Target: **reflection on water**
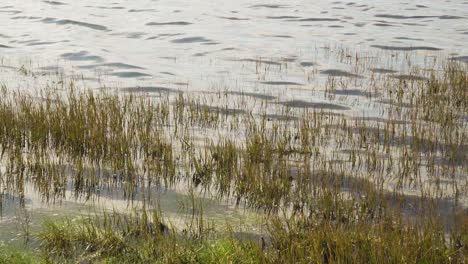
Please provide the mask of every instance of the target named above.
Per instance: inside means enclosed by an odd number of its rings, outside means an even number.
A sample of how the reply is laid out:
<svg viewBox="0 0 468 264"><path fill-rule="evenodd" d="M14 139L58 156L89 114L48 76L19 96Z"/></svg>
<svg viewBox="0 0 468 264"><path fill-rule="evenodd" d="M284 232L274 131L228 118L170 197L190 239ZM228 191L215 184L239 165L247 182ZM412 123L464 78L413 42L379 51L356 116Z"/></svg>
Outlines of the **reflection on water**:
<svg viewBox="0 0 468 264"><path fill-rule="evenodd" d="M173 0L97 1L43 1L27 0L21 1L3 0L0 7L0 51L2 55L0 69L0 81L11 87L31 88L48 84L52 78L55 84L70 78L83 81L85 87L115 87L121 92L152 96L167 94L179 95L185 92L213 92L224 89L226 94L258 100L274 101L273 105L279 105L294 109L321 109L343 112L350 116L365 114L368 120L378 122L389 117L380 109L396 103L385 98L374 100L381 93L370 88L375 79L388 78L407 83L428 80L429 70L435 63L435 56L441 55L462 62L468 62L468 2L461 0L412 2L390 1L291 1L283 5L243 0L239 1ZM102 189L94 197L74 197L71 185L59 203L45 203L32 186L28 186L23 196L13 195L4 190L0 213L0 238L16 238L26 210L30 214L32 227L37 226L44 218L83 214L101 208L125 211L140 207L146 198L157 199L165 215L177 225L186 213L180 211L180 203L190 198L186 190L153 188L138 193L131 204L117 185L112 191ZM257 213L234 208L231 204L200 197L203 202L207 217L219 223L230 222L250 226L249 232L258 233ZM231 115L246 114L245 106L220 107L208 105L199 105L209 111ZM284 113L270 113L264 116L268 120L295 121L297 117ZM421 73L407 73L415 65L420 65ZM409 108L413 105L401 103L400 106Z"/></svg>
<svg viewBox="0 0 468 264"><path fill-rule="evenodd" d="M270 89L260 84L251 85L258 79L254 74L242 75L244 66L251 67L248 62L275 65L282 62L260 58L285 58L300 55L301 61L289 61L288 74L282 74L281 81L302 83L302 67L315 67L323 75L344 76L355 76L349 71L349 65L334 62L320 52L321 47L341 45L378 51L444 51L456 54L461 61L466 55L468 13L467 2L462 0L441 1L427 1L422 4L397 1L315 1L311 2L291 1L286 4L269 4L244 0L235 2L224 0L215 4L208 1L167 0L155 2L150 0L126 1L74 1L14 1L2 1L0 22L3 26L0 32L0 48L4 54L20 54L59 64L69 62L89 75L97 68L105 67L108 71L108 79L132 85L138 80L150 83L168 83L191 80L190 89L202 89L206 84L206 78L225 78L217 72L227 69L250 89ZM224 59L234 57L246 65L233 64ZM266 76L268 82L278 81L275 76ZM169 55L177 59L173 61L160 59ZM119 72L122 68L133 71Z"/></svg>

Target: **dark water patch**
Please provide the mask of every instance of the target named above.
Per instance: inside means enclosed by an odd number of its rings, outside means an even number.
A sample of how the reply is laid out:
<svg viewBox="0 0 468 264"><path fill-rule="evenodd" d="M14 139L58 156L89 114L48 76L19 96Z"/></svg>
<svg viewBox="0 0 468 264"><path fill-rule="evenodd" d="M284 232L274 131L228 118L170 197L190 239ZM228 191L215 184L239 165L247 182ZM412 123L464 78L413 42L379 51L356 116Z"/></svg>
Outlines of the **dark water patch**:
<svg viewBox="0 0 468 264"><path fill-rule="evenodd" d="M173 84L180 86L187 86L190 84L187 82L174 82Z"/></svg>
<svg viewBox="0 0 468 264"><path fill-rule="evenodd" d="M171 60L175 62L177 59L176 57L170 56L162 56L158 58L169 60Z"/></svg>
<svg viewBox="0 0 468 264"><path fill-rule="evenodd" d="M231 95L246 96L263 100L272 100L276 98L276 97L270 95L258 93L246 92L229 91L225 93Z"/></svg>
<svg viewBox="0 0 468 264"><path fill-rule="evenodd" d="M331 25L327 27L331 28L344 28L344 26L338 25Z"/></svg>
<svg viewBox="0 0 468 264"><path fill-rule="evenodd" d="M398 125L402 125L409 124L410 122L403 120L397 120L391 119L393 120L377 117L352 117L353 120L363 121L367 122L372 121L370 122L385 123L393 123Z"/></svg>
<svg viewBox="0 0 468 264"><path fill-rule="evenodd" d="M152 9L131 9L127 11L130 12L135 13L142 12L155 12L158 10Z"/></svg>
<svg viewBox="0 0 468 264"><path fill-rule="evenodd" d="M118 10L122 10L127 8L119 6L112 7L102 6L98 6L96 8L103 9Z"/></svg>
<svg viewBox="0 0 468 264"><path fill-rule="evenodd" d="M132 39L139 39L146 35L147 35L147 33L139 32L132 32L134 33L130 33L126 34L126 37Z"/></svg>
<svg viewBox="0 0 468 264"><path fill-rule="evenodd" d="M294 116L287 115L271 114L268 114L264 115L259 116L263 118L264 118L269 121L274 121L272 120L281 121L293 121L298 120L298 118Z"/></svg>
<svg viewBox="0 0 468 264"><path fill-rule="evenodd" d="M88 23L84 22L77 21L73 20L63 19L65 20L58 20L54 18L45 18L41 20L41 21L45 23L54 23L58 25L70 25L83 27L95 30L102 31L108 31L107 27L101 25Z"/></svg>
<svg viewBox="0 0 468 264"><path fill-rule="evenodd" d="M367 24L365 23L361 23L363 22L359 23L355 23L354 26L359 27L363 27Z"/></svg>
<svg viewBox="0 0 468 264"><path fill-rule="evenodd" d="M41 20L41 21L45 23L53 23L57 21L57 19L48 17Z"/></svg>
<svg viewBox="0 0 468 264"><path fill-rule="evenodd" d="M249 7L252 8L265 8L276 9L282 8L286 8L290 7L286 5L272 4L256 4L258 5L253 5Z"/></svg>
<svg viewBox="0 0 468 264"><path fill-rule="evenodd" d="M305 101L301 100L290 100L292 101L281 102L280 104L287 107L294 108L315 108L319 109L338 110L349 110L350 108L340 105L328 103L312 102Z"/></svg>
<svg viewBox="0 0 468 264"><path fill-rule="evenodd" d="M107 27L100 25L88 23L72 20L65 19L63 20L58 20L57 23L56 21L57 25L70 25L83 27L93 29L95 30L106 31L108 30Z"/></svg>
<svg viewBox="0 0 468 264"><path fill-rule="evenodd" d="M305 62L301 62L300 65L303 67L309 67L316 66L317 64L313 62L309 62L303 61Z"/></svg>
<svg viewBox="0 0 468 264"><path fill-rule="evenodd" d="M15 15L23 13L21 12L23 11L11 10L0 10L0 13L6 13Z"/></svg>
<svg viewBox="0 0 468 264"><path fill-rule="evenodd" d="M59 25L72 25L84 27L89 28L95 30L103 31L107 31L108 30L107 27L100 25L88 23L78 21L70 20L58 20L56 23Z"/></svg>
<svg viewBox="0 0 468 264"><path fill-rule="evenodd" d="M102 18L107 18L108 16L107 15L93 14L91 12L90 16Z"/></svg>
<svg viewBox="0 0 468 264"><path fill-rule="evenodd" d="M212 41L208 39L203 37L188 37L186 38L177 39L170 41L173 43L181 44L196 43L203 43L210 42Z"/></svg>
<svg viewBox="0 0 468 264"><path fill-rule="evenodd" d="M401 23L402 25L411 26L423 26L421 27L426 26L428 25L425 24L411 23Z"/></svg>
<svg viewBox="0 0 468 264"><path fill-rule="evenodd" d="M60 43L62 42L39 42L41 41L37 42L28 43L27 46L35 46L50 45Z"/></svg>
<svg viewBox="0 0 468 264"><path fill-rule="evenodd" d="M424 41L424 39L420 39L405 37L395 37L394 39L402 40L406 40L419 41Z"/></svg>
<svg viewBox="0 0 468 264"><path fill-rule="evenodd" d="M466 63L468 63L468 56L456 56L458 57L453 57L449 59L451 60L460 61Z"/></svg>
<svg viewBox="0 0 468 264"><path fill-rule="evenodd" d="M290 39L288 38L293 38L292 36L288 35L261 35L265 37L278 38L286 38Z"/></svg>
<svg viewBox="0 0 468 264"><path fill-rule="evenodd" d="M61 57L67 60L74 61L92 61L101 62L105 60L102 57L94 55L90 55L89 52L85 51L79 51L81 52L71 53L65 53L61 55Z"/></svg>
<svg viewBox="0 0 468 264"><path fill-rule="evenodd" d="M260 82L260 83L268 85L277 86L302 86L303 84L295 82L281 81L262 81L264 82Z"/></svg>
<svg viewBox="0 0 468 264"><path fill-rule="evenodd" d="M168 87L150 86L139 86L135 87L129 87L120 89L120 90L125 92L140 93L181 93L181 92L175 89L167 88Z"/></svg>
<svg viewBox="0 0 468 264"><path fill-rule="evenodd" d="M416 7L421 8L428 8L428 6L422 5L416 5Z"/></svg>
<svg viewBox="0 0 468 264"><path fill-rule="evenodd" d="M268 16L265 18L270 19L276 19L280 20L285 19L298 19L301 17L295 16Z"/></svg>
<svg viewBox="0 0 468 264"><path fill-rule="evenodd" d="M294 62L298 59L294 58L295 56L288 58L281 58L280 60L284 62Z"/></svg>
<svg viewBox="0 0 468 264"><path fill-rule="evenodd" d="M110 35L115 36L122 36L122 35L126 37L126 38L135 39L139 39L148 34L144 32L127 32L125 33L114 33Z"/></svg>
<svg viewBox="0 0 468 264"><path fill-rule="evenodd" d="M389 74L394 73L398 72L393 70L381 68L371 68L370 71L374 73Z"/></svg>
<svg viewBox="0 0 468 264"><path fill-rule="evenodd" d="M219 18L228 20L237 21L246 21L251 19L248 18L244 18L234 17L230 17L220 16Z"/></svg>
<svg viewBox="0 0 468 264"><path fill-rule="evenodd" d="M130 71L126 72L119 72L111 73L110 75L122 78L135 78L148 77L152 76L152 75L144 73L139 72L135 72Z"/></svg>
<svg viewBox="0 0 468 264"><path fill-rule="evenodd" d="M376 96L379 94L375 93L364 91L357 89L344 89L342 90L334 90L329 92L329 93L337 95L353 96L370 97Z"/></svg>
<svg viewBox="0 0 468 264"><path fill-rule="evenodd" d="M26 44L41 41L37 39L29 39L31 40L27 40L17 41L16 40L14 41L9 42L11 43L15 42L14 43Z"/></svg>
<svg viewBox="0 0 468 264"><path fill-rule="evenodd" d="M397 27L397 25L390 24L386 23L375 23L372 25L380 27Z"/></svg>
<svg viewBox="0 0 468 264"><path fill-rule="evenodd" d="M221 43L217 42L203 42L205 43L201 43L201 45L211 45L209 46L214 45L218 45Z"/></svg>
<svg viewBox="0 0 468 264"><path fill-rule="evenodd" d="M241 109L230 108L224 107L218 107L206 105L200 105L201 109L206 108L208 111L213 112L219 113L227 116L232 115L240 115L248 113L245 110Z"/></svg>
<svg viewBox="0 0 468 264"><path fill-rule="evenodd" d="M301 19L295 19L289 20L287 21L300 22L333 22L340 21L340 19L332 18L303 18Z"/></svg>
<svg viewBox="0 0 468 264"><path fill-rule="evenodd" d="M66 5L68 4L56 1L43 1L44 3L52 5L57 5L55 6L62 5Z"/></svg>
<svg viewBox="0 0 468 264"><path fill-rule="evenodd" d="M263 64L279 66L283 65L282 64L282 63L274 61L269 60L257 59L239 59L241 60L236 60L234 61L245 62L249 62Z"/></svg>
<svg viewBox="0 0 468 264"><path fill-rule="evenodd" d="M364 78L363 76L351 73L346 71L335 69L329 69L327 70L323 70L319 72L322 74L323 74L335 77L345 77L360 78Z"/></svg>
<svg viewBox="0 0 468 264"><path fill-rule="evenodd" d="M174 22L150 22L145 24L148 26L165 26L169 25L178 26L183 26L190 25L193 23L182 21L176 21Z"/></svg>
<svg viewBox="0 0 468 264"><path fill-rule="evenodd" d="M161 72L159 73L172 76L176 76L176 74L169 72Z"/></svg>
<svg viewBox="0 0 468 264"><path fill-rule="evenodd" d="M434 18L438 18L438 16L409 16L401 15L383 14L378 14L374 16L380 18L397 19L423 19Z"/></svg>
<svg viewBox="0 0 468 264"><path fill-rule="evenodd" d="M133 65L122 63L101 63L103 64L88 65L78 66L78 68L83 69L90 69L94 68L105 67L121 69L145 69L145 68Z"/></svg>
<svg viewBox="0 0 468 264"><path fill-rule="evenodd" d="M423 16L425 15L419 16L410 16L400 15L382 14L378 14L374 16L377 17L382 18L397 19L401 20L412 19L426 19L435 18L448 20L455 19L463 19L463 17L457 16L446 15L436 16Z"/></svg>
<svg viewBox="0 0 468 264"><path fill-rule="evenodd" d="M0 38L12 38L10 36L3 34L0 33Z"/></svg>
<svg viewBox="0 0 468 264"><path fill-rule="evenodd" d="M415 81L419 81L428 80L428 78L420 76L412 75L403 74L401 75L391 75L390 77L395 79L402 80Z"/></svg>
<svg viewBox="0 0 468 264"><path fill-rule="evenodd" d="M191 56L198 57L202 57L207 55L211 53L212 52L199 52L201 53L196 53Z"/></svg>
<svg viewBox="0 0 468 264"><path fill-rule="evenodd" d="M185 35L182 33L161 33L163 34L158 34L158 36L163 37L170 37L174 36Z"/></svg>
<svg viewBox="0 0 468 264"><path fill-rule="evenodd" d="M13 47L1 44L0 43L0 48L9 48L7 49L13 48Z"/></svg>
<svg viewBox="0 0 468 264"><path fill-rule="evenodd" d="M371 47L372 47L384 50L403 51L414 51L418 50L433 51L439 51L443 49L433 47L425 46L411 46L407 47L395 46L377 45L371 45Z"/></svg>
<svg viewBox="0 0 468 264"><path fill-rule="evenodd" d="M54 72L62 72L65 70L62 67L58 66L46 66L38 68L43 71Z"/></svg>
<svg viewBox="0 0 468 264"><path fill-rule="evenodd" d="M33 203L32 199L28 198L24 198L24 197L25 196L8 193L8 189L2 189L2 193L0 193L0 205L2 205L0 208L0 219L4 217L6 213L8 213L19 208L20 208L20 204L27 205L31 204ZM9 263L7 262L1 262L4 263Z"/></svg>
<svg viewBox="0 0 468 264"><path fill-rule="evenodd" d="M162 33L164 34L159 34L156 36L154 36L146 38L146 40L150 40L157 39L165 37L170 37L184 35L183 33L172 33L174 34Z"/></svg>
<svg viewBox="0 0 468 264"><path fill-rule="evenodd" d="M40 19L43 17L29 16L16 16L14 17L13 17L10 19L17 20L23 19L28 20L35 20Z"/></svg>
<svg viewBox="0 0 468 264"><path fill-rule="evenodd" d="M444 20L459 19L464 19L464 17L457 16L445 15L441 15L443 16L439 16L438 18Z"/></svg>

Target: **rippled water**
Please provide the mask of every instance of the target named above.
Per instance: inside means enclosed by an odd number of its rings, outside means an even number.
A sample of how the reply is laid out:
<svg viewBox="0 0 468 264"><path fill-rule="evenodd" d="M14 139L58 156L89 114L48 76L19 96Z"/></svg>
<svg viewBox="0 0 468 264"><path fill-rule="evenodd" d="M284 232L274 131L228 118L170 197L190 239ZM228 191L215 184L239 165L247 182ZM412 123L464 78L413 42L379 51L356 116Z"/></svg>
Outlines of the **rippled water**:
<svg viewBox="0 0 468 264"><path fill-rule="evenodd" d="M85 76L89 83L96 86L102 84L119 87L126 91L138 84L138 92L208 91L221 88L237 94L241 91L253 97L269 100L277 97L295 99L282 104L293 107L315 107L352 112L373 111L369 104L362 104L367 96L366 91L351 89L334 93L358 98L358 102L348 99L337 104L329 102L322 96L310 91L330 76L356 79L361 82L367 78L365 74L353 71L349 63L329 54L330 47L344 50L345 56L351 56L361 51L370 58L374 58L371 73L389 74L397 78L419 78L414 76L402 75L410 66L400 57L394 55L398 52L404 52L418 63L424 64L429 56L441 54L468 62L468 0L430 1L365 0L361 1L300 1L220 0L216 1L198 0L70 0L50 1L28 0L2 0L0 4L0 56L2 60L17 61L33 61L41 72L70 72ZM17 199L11 198L3 205L10 217L0 221L14 226ZM0 75L5 83L17 83L17 76L7 79L9 69L17 74L15 66L0 66ZM81 208L82 204L70 201L63 208ZM215 214L225 214L227 208L217 205ZM166 201L173 201L176 194L166 195ZM49 207L39 207L48 216ZM167 204L167 208L174 208L175 204Z"/></svg>
<svg viewBox="0 0 468 264"><path fill-rule="evenodd" d="M346 76L330 69L346 70L346 66L333 61L322 53L323 47L338 46L351 47L356 50L383 52L402 51L445 52L454 56L468 56L468 2L464 0L407 2L394 0L365 1L249 1L163 0L157 1L143 0L125 1L119 0L47 1L27 0L21 1L5 0L0 5L0 50L3 55L17 55L38 60L51 66L75 66L76 70L85 74L99 73L105 76L107 81L115 81L122 85L139 83L164 84L170 88L207 89L213 79L236 80L235 84L227 82L230 89L269 89L273 86L305 85L304 71L311 68L321 70L321 75ZM288 72L261 77L267 82L257 83L259 77L250 71L245 72L245 67L253 68L258 60L272 68L287 65Z"/></svg>

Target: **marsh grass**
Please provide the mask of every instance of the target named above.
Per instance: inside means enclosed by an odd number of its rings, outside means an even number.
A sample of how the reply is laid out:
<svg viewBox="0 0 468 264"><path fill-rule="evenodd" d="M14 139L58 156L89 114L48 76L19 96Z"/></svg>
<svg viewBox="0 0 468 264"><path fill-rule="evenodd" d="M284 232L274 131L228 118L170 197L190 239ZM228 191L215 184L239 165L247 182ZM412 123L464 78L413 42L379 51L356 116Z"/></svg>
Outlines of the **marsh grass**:
<svg viewBox="0 0 468 264"><path fill-rule="evenodd" d="M39 253L22 248L17 248L10 246L0 245L0 263L3 264L8 264L12 263L17 264L42 263L46 263L44 259L42 259L39 255Z"/></svg>
<svg viewBox="0 0 468 264"><path fill-rule="evenodd" d="M160 213L155 212L144 211L140 213L126 214L108 213L101 217L93 217L72 222L67 219L62 221L46 222L43 231L38 235L42 242L41 249L51 261L73 262L77 260L81 262L116 263L217 263L221 262L254 263L262 257L262 253L255 243L247 241L242 242L233 238L215 238L204 231L200 234L200 228L186 229L180 234L175 233L170 227L163 223Z"/></svg>
<svg viewBox="0 0 468 264"><path fill-rule="evenodd" d="M424 75L417 67L404 76L371 79L371 94L389 102L382 108L386 118L377 119L348 117L345 111L315 108L298 109L292 106L258 100L251 104L228 93L196 96L182 93L153 98L104 90L98 91L78 89L73 82L31 92L3 87L0 99L0 141L2 165L0 188L25 199L25 185L32 185L47 203L60 202L69 190L76 198L91 199L100 195L100 190L122 192L128 201L143 199L145 207L133 214L107 213L103 216L79 221L47 222L37 237L48 261L88 261L140 263L154 262L191 263L201 262L272 263L339 263L344 262L373 263L465 263L467 254L467 217L466 213L467 185L466 128L468 73L466 64L448 62L438 66L442 71L427 71L425 78L407 77ZM185 231L165 225L160 212L151 211L151 187L173 188L180 185L213 199L225 200L250 209L267 213L267 231L260 240L245 241L232 236L220 238L213 234L202 213L193 216ZM369 60L358 64L358 56L351 56L345 51L339 56L348 63L357 65L354 74L362 74ZM329 78L327 92L350 85L349 80ZM268 117L272 110L277 114L296 117L286 122Z"/></svg>

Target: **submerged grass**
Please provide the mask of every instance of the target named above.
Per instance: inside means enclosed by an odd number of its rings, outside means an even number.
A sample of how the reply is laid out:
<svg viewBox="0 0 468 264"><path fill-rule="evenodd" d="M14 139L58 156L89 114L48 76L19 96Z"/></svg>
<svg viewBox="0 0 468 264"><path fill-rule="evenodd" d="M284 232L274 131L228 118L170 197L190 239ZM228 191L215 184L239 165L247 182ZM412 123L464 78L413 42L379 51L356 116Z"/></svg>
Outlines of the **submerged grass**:
<svg viewBox="0 0 468 264"><path fill-rule="evenodd" d="M468 72L466 64L450 62L440 66L443 72L422 78L390 78L372 81L373 88L388 104L382 106L385 118L371 119L351 117L342 112L314 108L299 110L263 100L252 106L225 93L198 97L181 93L155 98L78 89L72 81L67 87L50 87L35 91L2 89L0 100L0 146L1 152L0 189L18 197L24 209L29 185L48 203L60 202L70 193L76 198L92 199L101 195L101 191L121 193L127 201L143 200L143 207L131 214L111 213L79 220L48 221L34 238L40 242L41 254L10 255L11 263L30 256L48 262L143 263L410 263L466 263L468 248L468 219L467 210L468 176L466 134ZM205 195L267 213L266 232L256 239L241 239L233 233L215 232L207 226L202 211L192 217L188 227L176 227L166 223L160 212L152 211L153 190L161 187L172 188L180 185ZM296 117L285 121L269 118L272 107L276 114ZM328 90L336 89L334 81L330 80ZM418 68L410 74L418 77Z"/></svg>
<svg viewBox="0 0 468 264"><path fill-rule="evenodd" d="M73 263L77 260L81 262L112 263L239 263L256 263L263 252L252 242L242 242L231 238L210 239L195 231L186 231L180 235L173 232L165 225L154 219L150 221L145 211L141 216L116 214L108 215L101 219L90 219L73 223L69 221L57 222L47 222L44 229L39 235L42 250L46 252L51 261L60 261ZM150 214L154 217L159 217L154 214Z"/></svg>
<svg viewBox="0 0 468 264"><path fill-rule="evenodd" d="M0 264L19 264L42 263L47 263L44 258L42 258L40 253L32 251L33 250L4 245L0 245Z"/></svg>

